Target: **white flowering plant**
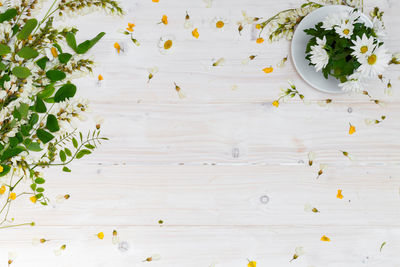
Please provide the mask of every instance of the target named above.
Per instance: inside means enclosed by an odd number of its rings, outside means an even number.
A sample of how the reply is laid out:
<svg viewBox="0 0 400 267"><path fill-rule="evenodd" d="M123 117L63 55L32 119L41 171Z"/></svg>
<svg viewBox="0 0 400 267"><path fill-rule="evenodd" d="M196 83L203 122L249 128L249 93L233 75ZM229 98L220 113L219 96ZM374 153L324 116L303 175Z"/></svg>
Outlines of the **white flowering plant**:
<svg viewBox="0 0 400 267"><path fill-rule="evenodd" d="M364 87L363 83L373 78L382 77L383 73L391 62L392 56L388 53L382 40L385 34L383 24L381 20L381 15L374 17L373 27L369 27L360 19L361 13L356 9L353 10L330 15L325 18L323 22L318 23L314 28L304 30L306 34L312 37L309 41L306 48L306 58L309 62L309 64L315 67L316 71L322 71L323 76L326 78L330 76L334 77L340 81L339 85L344 91L351 92L360 92L364 91Z"/></svg>
<svg viewBox="0 0 400 267"><path fill-rule="evenodd" d="M39 11L43 12L42 5L45 1L35 0L9 0L2 3L0 10L0 171L0 194L2 201L0 212L4 217L0 224L8 222L7 218L11 204L17 198L26 196L34 203L48 204L49 200L45 195L44 178L39 169L56 166L61 167L64 172L71 172L67 165L75 159L79 159L95 150L102 140L107 140L100 135L100 125L94 125L94 129L86 134L78 131L74 122L82 117L88 109L88 100L75 98L77 87L73 82L74 78L92 71L94 62L84 56L106 33L100 33L93 38L78 44L75 37L78 29L69 27L55 28L53 24L54 19L88 11L103 10L107 13L121 15L123 11L117 2L110 0L55 0L50 2L48 11L39 20L33 16ZM24 190L19 186L27 182Z"/></svg>

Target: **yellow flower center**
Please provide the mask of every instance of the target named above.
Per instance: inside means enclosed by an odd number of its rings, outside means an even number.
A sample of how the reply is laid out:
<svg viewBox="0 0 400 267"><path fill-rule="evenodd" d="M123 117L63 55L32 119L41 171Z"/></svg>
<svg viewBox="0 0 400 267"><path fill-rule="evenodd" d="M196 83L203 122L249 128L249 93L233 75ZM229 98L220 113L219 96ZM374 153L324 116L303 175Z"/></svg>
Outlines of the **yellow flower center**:
<svg viewBox="0 0 400 267"><path fill-rule="evenodd" d="M374 54L368 57L368 63L369 65L373 65L375 64L377 60L377 56Z"/></svg>
<svg viewBox="0 0 400 267"><path fill-rule="evenodd" d="M346 36L347 35L350 33L350 30L348 29L344 29L343 32Z"/></svg>
<svg viewBox="0 0 400 267"><path fill-rule="evenodd" d="M0 173L3 172L4 168L3 166L0 166Z"/></svg>
<svg viewBox="0 0 400 267"><path fill-rule="evenodd" d="M168 50L169 49L172 47L172 40L167 40L164 44L164 49Z"/></svg>
<svg viewBox="0 0 400 267"><path fill-rule="evenodd" d="M220 20L221 21L217 21L216 23L216 27L218 28L220 28L224 27L225 23L224 22Z"/></svg>
<svg viewBox="0 0 400 267"><path fill-rule="evenodd" d="M364 54L368 51L368 47L366 46L362 46L360 50L362 54Z"/></svg>

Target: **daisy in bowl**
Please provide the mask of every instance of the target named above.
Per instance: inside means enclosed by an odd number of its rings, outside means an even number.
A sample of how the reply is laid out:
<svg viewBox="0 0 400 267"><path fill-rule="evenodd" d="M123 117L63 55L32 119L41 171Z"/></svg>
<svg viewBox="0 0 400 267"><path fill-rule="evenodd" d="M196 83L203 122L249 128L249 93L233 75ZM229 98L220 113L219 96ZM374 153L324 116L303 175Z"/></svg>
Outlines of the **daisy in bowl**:
<svg viewBox="0 0 400 267"><path fill-rule="evenodd" d="M390 54L388 54L386 49L384 46L380 46L375 49L369 56L360 58L359 61L361 64L359 68L358 69L364 76L372 78L372 77L376 77L384 72L384 71L388 66L392 58Z"/></svg>
<svg viewBox="0 0 400 267"><path fill-rule="evenodd" d="M368 57L372 53L375 48L375 44L376 42L373 36L367 38L366 34L363 34L361 38L358 36L356 36L356 40L351 41L355 45L351 47L350 48L354 51L350 54L354 56L358 59Z"/></svg>
<svg viewBox="0 0 400 267"><path fill-rule="evenodd" d="M310 51L311 56L310 59L312 64L314 64L317 71L319 71L327 65L329 61L329 56L326 50L325 49L326 42L326 38L324 35L323 39L321 39L317 38L317 45L311 47L311 53Z"/></svg>

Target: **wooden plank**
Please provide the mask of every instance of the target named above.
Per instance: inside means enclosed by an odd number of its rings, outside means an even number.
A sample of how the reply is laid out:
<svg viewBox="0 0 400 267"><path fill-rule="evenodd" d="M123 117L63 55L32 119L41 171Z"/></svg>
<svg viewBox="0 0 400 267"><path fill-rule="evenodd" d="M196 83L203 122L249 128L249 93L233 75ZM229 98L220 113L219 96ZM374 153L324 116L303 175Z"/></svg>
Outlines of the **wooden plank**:
<svg viewBox="0 0 400 267"><path fill-rule="evenodd" d="M164 266L168 267L189 265L197 267L204 266L213 266L214 262L219 267L242 267L247 265L249 259L257 261L257 266L325 266L329 267L344 266L396 266L399 247L400 232L398 228L352 227L300 227L292 228L283 226L279 227L154 227L148 226L140 227L64 227L40 227L29 229L16 229L10 230L3 234L0 243L0 259L6 263L8 250L19 252L12 266L27 266L31 265L50 266ZM113 229L117 229L121 241L127 241L129 248L126 252L119 251L116 245L112 244L110 235ZM295 248L300 246L304 248L305 254L299 257L296 261L289 263L294 253ZM48 237L51 241L42 245L32 246L32 238ZM54 256L54 250L64 244L68 246L61 256ZM160 255L160 260L149 263L141 261L154 254ZM105 236L104 240L99 240L94 235L100 231L104 231ZM321 242L320 238L323 234L331 238L331 242ZM387 242L380 253L379 248L383 242Z"/></svg>
<svg viewBox="0 0 400 267"><path fill-rule="evenodd" d="M93 166L77 165L73 170L72 175L60 173L54 169L47 173L47 194L53 201L58 194L70 194L71 198L61 204L54 202L47 208L30 203L27 196L17 200L11 215L19 223L34 221L41 225L105 226L120 225L132 226L151 225L156 226L161 218L167 226L239 226L243 225L282 226L294 227L301 226L379 226L398 227L400 218L399 205L400 166L349 166L342 168L328 167L320 178L316 179L318 168L306 166L185 166L163 166L141 167L124 165L114 166ZM320 213L307 212L304 207L307 203L318 209ZM342 189L343 199L337 199L337 189Z"/></svg>

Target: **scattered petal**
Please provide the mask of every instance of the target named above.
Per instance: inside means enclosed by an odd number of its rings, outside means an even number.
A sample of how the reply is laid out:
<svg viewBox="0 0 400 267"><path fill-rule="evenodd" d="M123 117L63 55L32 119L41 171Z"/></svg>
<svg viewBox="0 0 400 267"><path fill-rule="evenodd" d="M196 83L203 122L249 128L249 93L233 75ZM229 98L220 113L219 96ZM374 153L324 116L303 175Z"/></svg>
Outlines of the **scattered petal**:
<svg viewBox="0 0 400 267"><path fill-rule="evenodd" d="M356 131L356 130L355 126L350 123L349 131L349 135L351 135L355 133Z"/></svg>
<svg viewBox="0 0 400 267"><path fill-rule="evenodd" d="M257 263L254 261L249 261L248 265L246 266L249 267L256 267Z"/></svg>
<svg viewBox="0 0 400 267"><path fill-rule="evenodd" d="M263 73L264 72L268 74L273 72L273 67L269 66L271 67L267 67L263 69Z"/></svg>
<svg viewBox="0 0 400 267"><path fill-rule="evenodd" d="M196 27L192 32L192 36L196 38L197 40L199 37L198 29Z"/></svg>
<svg viewBox="0 0 400 267"><path fill-rule="evenodd" d="M279 102L280 101L276 100L272 102L272 105L276 107L279 107Z"/></svg>
<svg viewBox="0 0 400 267"><path fill-rule="evenodd" d="M264 39L262 38L257 38L256 43L260 44L264 42Z"/></svg>
<svg viewBox="0 0 400 267"><path fill-rule="evenodd" d="M330 238L324 235L321 237L321 241L328 242L332 241L330 239Z"/></svg>
<svg viewBox="0 0 400 267"><path fill-rule="evenodd" d="M342 190L340 189L338 189L337 194L337 198L339 199L343 199Z"/></svg>
<svg viewBox="0 0 400 267"><path fill-rule="evenodd" d="M100 239L104 239L104 233L103 232L99 232L97 235L98 238Z"/></svg>

